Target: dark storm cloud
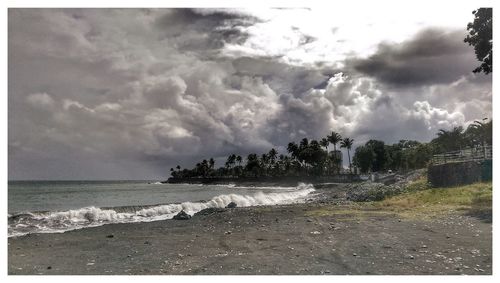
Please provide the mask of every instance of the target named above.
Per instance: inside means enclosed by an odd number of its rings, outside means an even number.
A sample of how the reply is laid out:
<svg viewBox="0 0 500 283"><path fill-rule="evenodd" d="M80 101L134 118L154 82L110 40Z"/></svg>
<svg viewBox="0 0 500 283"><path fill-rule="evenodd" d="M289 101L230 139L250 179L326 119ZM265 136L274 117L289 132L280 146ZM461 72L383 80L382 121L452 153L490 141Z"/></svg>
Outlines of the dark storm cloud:
<svg viewBox="0 0 500 283"><path fill-rule="evenodd" d="M257 76L262 77L264 82L270 85L273 89L279 93L290 93L296 95L300 95L310 89L322 84L325 85L325 81L329 79L329 74L338 72L338 70L314 68L290 65L280 62L279 58L267 57L241 57L233 60L232 63L238 76Z"/></svg>
<svg viewBox="0 0 500 283"><path fill-rule="evenodd" d="M426 29L417 34L414 38L403 42L399 44L394 44L385 42L380 44L376 53L365 59L349 59L347 64L353 66L355 70L365 74L376 78L382 82L401 87L434 84L450 83L471 72L471 66L473 66L475 61L473 50L462 42L465 35L465 30L450 31L437 29Z"/></svg>
<svg viewBox="0 0 500 283"><path fill-rule="evenodd" d="M186 34L196 32L205 36L199 37L188 37L181 41L177 42L179 48L190 50L221 49L225 43L240 44L244 43L250 35L243 29L260 21L258 18L228 9L219 9L215 10L205 9L172 9L167 12L155 22L157 28L163 31L166 38L172 40Z"/></svg>
<svg viewBox="0 0 500 283"><path fill-rule="evenodd" d="M240 12L236 12L235 10L225 9L203 9L182 8L178 9L171 9L162 17L157 20L157 24L161 26L183 25L189 27L194 27L197 29L207 30L221 26L225 26L228 21L240 20L242 22L245 20L256 20L256 18L251 16L245 15Z"/></svg>

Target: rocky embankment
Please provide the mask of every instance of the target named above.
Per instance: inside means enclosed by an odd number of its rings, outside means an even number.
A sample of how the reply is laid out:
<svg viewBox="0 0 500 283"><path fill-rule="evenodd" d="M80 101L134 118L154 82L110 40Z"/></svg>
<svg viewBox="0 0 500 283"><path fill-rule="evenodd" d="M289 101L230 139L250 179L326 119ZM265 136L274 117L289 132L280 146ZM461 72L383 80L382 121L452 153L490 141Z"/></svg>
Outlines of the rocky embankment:
<svg viewBox="0 0 500 283"><path fill-rule="evenodd" d="M425 173L425 169L421 169L410 172L404 175L396 175L393 177L395 182L387 185L383 183L368 181L360 183L356 183L348 185L346 195L346 199L350 201L360 202L373 201L377 201L382 200L387 197L403 193L407 191L407 185L412 182L422 177Z"/></svg>

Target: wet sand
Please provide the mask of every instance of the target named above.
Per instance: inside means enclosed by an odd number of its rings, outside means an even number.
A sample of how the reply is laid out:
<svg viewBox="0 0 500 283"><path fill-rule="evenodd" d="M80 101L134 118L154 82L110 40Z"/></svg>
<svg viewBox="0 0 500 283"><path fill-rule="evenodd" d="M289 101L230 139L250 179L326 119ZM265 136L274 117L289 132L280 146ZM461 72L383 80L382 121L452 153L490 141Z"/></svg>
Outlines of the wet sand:
<svg viewBox="0 0 500 283"><path fill-rule="evenodd" d="M122 224L113 224L55 234L36 234L8 239L8 274L233 274L460 274L492 274L492 225L484 220L457 212L430 218L414 219L404 218L389 212L374 211L368 207L352 210L352 204L343 204L324 199L319 201L292 205L227 209L223 212L206 215L197 215L189 220L169 220L146 223Z"/></svg>

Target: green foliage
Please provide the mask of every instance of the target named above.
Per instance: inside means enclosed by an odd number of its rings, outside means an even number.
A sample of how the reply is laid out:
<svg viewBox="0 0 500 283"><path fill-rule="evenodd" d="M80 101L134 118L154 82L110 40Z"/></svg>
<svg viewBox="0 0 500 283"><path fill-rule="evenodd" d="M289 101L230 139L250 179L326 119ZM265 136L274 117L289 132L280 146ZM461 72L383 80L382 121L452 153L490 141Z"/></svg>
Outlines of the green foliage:
<svg viewBox="0 0 500 283"><path fill-rule="evenodd" d="M355 165L359 168L361 172L365 173L372 169L372 164L375 157L375 154L371 148L365 145L366 146L360 146L356 148L355 153L353 159Z"/></svg>
<svg viewBox="0 0 500 283"><path fill-rule="evenodd" d="M354 164L360 168L361 172L365 173L369 171L378 171L385 170L390 160L390 154L386 151L386 147L383 141L375 140L369 140L365 145L357 148L353 160L354 160Z"/></svg>
<svg viewBox="0 0 500 283"><path fill-rule="evenodd" d="M360 168L361 172L393 170L394 171L403 171L424 168L428 165L434 154L443 153L464 149L467 147L477 147L485 145L492 145L492 120L485 122L476 121L472 124L468 126L466 131L461 125L450 130L441 129L430 143L421 143L417 141L405 140L401 140L397 143L392 145L384 145L384 141L370 140L364 145L357 148L353 159L354 164Z"/></svg>
<svg viewBox="0 0 500 283"><path fill-rule="evenodd" d="M329 142L327 138L322 138L320 142L320 145L323 147L325 147L325 150L329 150L328 149Z"/></svg>
<svg viewBox="0 0 500 283"><path fill-rule="evenodd" d="M374 154L374 158L372 162L372 170L375 171L380 171L384 169L387 162L388 157L386 152L385 149L385 145L383 141L375 140L369 140L366 144L366 146L372 150Z"/></svg>
<svg viewBox="0 0 500 283"><path fill-rule="evenodd" d="M249 173L253 174L254 176L258 176L261 170L261 164L257 155L258 154L249 154L247 157L247 163L245 167L246 171Z"/></svg>
<svg viewBox="0 0 500 283"><path fill-rule="evenodd" d="M492 145L492 129L493 131L492 121L486 123L480 121L476 121L472 124L471 124L463 134L464 144L470 147L473 147L479 145Z"/></svg>
<svg viewBox="0 0 500 283"><path fill-rule="evenodd" d="M492 12L492 8L481 8L472 12L474 16L474 20L472 23L468 23L467 28L469 33L463 41L474 47L475 53L478 60L481 63L480 66L473 70L474 73L483 72L486 74L492 73L493 57L493 51L492 44L493 46L492 35L493 23Z"/></svg>
<svg viewBox="0 0 500 283"><path fill-rule="evenodd" d="M362 172L375 171L384 171L388 170L399 171L404 171L422 168L426 167L433 154L432 144L426 144L415 141L401 140L399 143L391 145L386 145L381 141L371 140L363 146L357 148L353 159L356 166L358 166Z"/></svg>
<svg viewBox="0 0 500 283"><path fill-rule="evenodd" d="M462 126L458 126L460 127L455 127L449 131L442 129L437 133L437 137L431 141L435 144L436 152L446 152L460 150L465 147L466 142L464 138L464 131Z"/></svg>
<svg viewBox="0 0 500 283"><path fill-rule="evenodd" d="M492 145L492 120L488 122L475 121L473 124L469 125L465 131L461 126L448 130L441 129L437 134L437 137L430 142L433 144L433 153L441 153L459 150L469 147L475 147L487 145Z"/></svg>

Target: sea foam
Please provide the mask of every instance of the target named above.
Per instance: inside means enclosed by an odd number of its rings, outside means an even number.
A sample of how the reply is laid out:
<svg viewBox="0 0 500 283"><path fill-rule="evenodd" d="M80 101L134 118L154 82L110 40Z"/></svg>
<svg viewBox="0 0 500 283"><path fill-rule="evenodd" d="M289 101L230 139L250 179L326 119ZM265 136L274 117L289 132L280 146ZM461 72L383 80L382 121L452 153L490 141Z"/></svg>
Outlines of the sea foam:
<svg viewBox="0 0 500 283"><path fill-rule="evenodd" d="M186 202L178 204L168 204L145 207L130 206L130 207L109 208L87 207L73 210L52 212L31 212L13 215L9 215L8 220L8 237L19 236L31 233L56 233L89 227L94 227L112 223L146 222L170 219L182 210L191 215L201 210L208 208L223 208L233 201L239 207L286 204L304 201L306 196L315 191L313 185L300 183L296 188L282 192L264 193L262 190L252 195L230 194L219 195L206 202Z"/></svg>

